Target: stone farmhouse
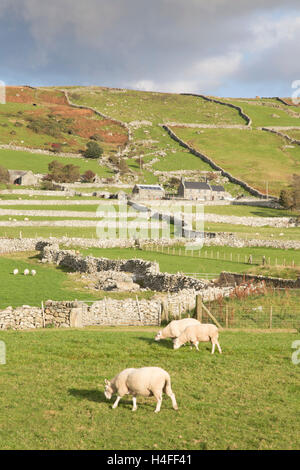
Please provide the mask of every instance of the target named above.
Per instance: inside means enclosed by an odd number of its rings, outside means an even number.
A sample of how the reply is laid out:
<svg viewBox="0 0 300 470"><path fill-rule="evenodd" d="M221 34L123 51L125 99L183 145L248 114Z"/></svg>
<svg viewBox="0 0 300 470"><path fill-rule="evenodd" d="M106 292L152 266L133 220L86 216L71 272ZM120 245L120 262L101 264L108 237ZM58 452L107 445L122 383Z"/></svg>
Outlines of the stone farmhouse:
<svg viewBox="0 0 300 470"><path fill-rule="evenodd" d="M9 183L12 184L27 186L33 186L38 184L39 180L39 179L32 171L14 170L8 170L9 176Z"/></svg>
<svg viewBox="0 0 300 470"><path fill-rule="evenodd" d="M219 185L211 185L206 182L200 182L186 181L183 177L178 189L178 196L181 198L191 200L201 200L206 201L221 200L230 196L225 190L223 186Z"/></svg>
<svg viewBox="0 0 300 470"><path fill-rule="evenodd" d="M137 199L160 199L164 198L165 194L165 192L162 186L158 185L157 185L136 184L133 189L132 192L132 196Z"/></svg>

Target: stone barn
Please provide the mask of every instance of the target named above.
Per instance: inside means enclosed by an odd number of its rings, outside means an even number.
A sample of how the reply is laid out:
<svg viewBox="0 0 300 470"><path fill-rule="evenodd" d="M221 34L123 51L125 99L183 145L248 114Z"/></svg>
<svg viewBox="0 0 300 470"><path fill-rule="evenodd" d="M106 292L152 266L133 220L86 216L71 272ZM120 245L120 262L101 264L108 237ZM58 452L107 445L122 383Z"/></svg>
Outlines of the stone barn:
<svg viewBox="0 0 300 470"><path fill-rule="evenodd" d="M211 189L209 184L205 182L196 182L186 181L182 179L178 189L178 196L184 199L193 200L211 200Z"/></svg>
<svg viewBox="0 0 300 470"><path fill-rule="evenodd" d="M222 200L229 196L228 192L227 194L223 186L219 185L209 185L211 186L211 190L212 200Z"/></svg>
<svg viewBox="0 0 300 470"><path fill-rule="evenodd" d="M159 185L156 185L136 184L133 189L132 192L132 196L137 199L161 199L165 196L165 192L163 188Z"/></svg>
<svg viewBox="0 0 300 470"><path fill-rule="evenodd" d="M8 170L9 174L9 183L12 184L27 186L33 186L38 184L39 178L35 175L34 175L32 171L14 170Z"/></svg>

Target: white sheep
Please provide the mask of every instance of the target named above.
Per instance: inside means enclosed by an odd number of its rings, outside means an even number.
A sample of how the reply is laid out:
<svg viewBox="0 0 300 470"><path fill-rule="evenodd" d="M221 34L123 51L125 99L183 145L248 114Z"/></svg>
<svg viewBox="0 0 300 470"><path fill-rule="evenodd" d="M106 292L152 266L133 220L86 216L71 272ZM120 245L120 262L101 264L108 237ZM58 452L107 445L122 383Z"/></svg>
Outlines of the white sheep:
<svg viewBox="0 0 300 470"><path fill-rule="evenodd" d="M164 369L157 367L143 367L138 369L132 368L125 369L109 381L105 379L105 389L104 393L106 398L110 400L114 393L117 393L117 398L112 407L112 408L116 408L120 400L123 396L128 394L133 396L133 406L132 411L137 410L136 396L140 395L148 397L153 395L157 401L155 412L157 413L160 411L162 400L162 393L164 392L171 398L173 407L176 411L178 408L175 396L171 388L171 382L170 375Z"/></svg>
<svg viewBox="0 0 300 470"><path fill-rule="evenodd" d="M24 273L25 276L29 274L29 270L27 268L26 270L25 268Z"/></svg>
<svg viewBox="0 0 300 470"><path fill-rule="evenodd" d="M14 275L16 275L20 272L19 271L18 269L14 269L13 272Z"/></svg>
<svg viewBox="0 0 300 470"><path fill-rule="evenodd" d="M202 324L197 320L192 318L186 318L184 319L171 321L165 328L159 331L155 337L155 340L158 341L162 339L171 338L175 338L179 336L184 331L187 326L198 324Z"/></svg>
<svg viewBox="0 0 300 470"><path fill-rule="evenodd" d="M31 271L31 275L34 276L36 275L36 270L32 269Z"/></svg>
<svg viewBox="0 0 300 470"><path fill-rule="evenodd" d="M196 347L197 351L199 342L212 342L212 354L214 354L215 346L216 344L218 348L220 354L222 351L220 345L218 341L219 334L218 329L215 325L211 324L201 324L197 325L188 326L181 334L181 335L173 340L173 349L179 349L184 343L191 342Z"/></svg>

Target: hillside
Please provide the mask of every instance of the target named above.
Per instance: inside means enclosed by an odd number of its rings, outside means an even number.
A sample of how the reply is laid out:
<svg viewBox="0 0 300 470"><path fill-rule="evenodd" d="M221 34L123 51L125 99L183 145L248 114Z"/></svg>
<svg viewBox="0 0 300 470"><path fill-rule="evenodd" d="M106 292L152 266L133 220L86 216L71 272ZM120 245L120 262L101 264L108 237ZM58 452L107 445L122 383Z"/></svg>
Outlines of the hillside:
<svg viewBox="0 0 300 470"><path fill-rule="evenodd" d="M81 170L91 170L102 178L112 178L118 169L106 159L121 152L121 157L129 167L119 176L124 182L167 183L175 176L180 177L182 170L188 178L199 179L202 171L213 171L212 167L171 138L162 125L167 124L177 136L194 148L208 156L214 163L262 193L266 193L267 181L269 194L278 196L281 189L288 187L292 173L300 172L300 151L299 147L300 131L300 108L277 98L247 99L219 98L96 87L34 88L26 87L7 87L7 104L0 106L0 165L13 169L30 169L38 173L46 173L48 164L52 159L51 155L36 155L26 152L26 148L51 151L56 145L65 155L65 162L79 165ZM102 162L67 159L68 153L80 155L91 138L97 140L104 152ZM234 195L246 193L244 189L223 179L222 183ZM266 132L263 127L279 128L282 135ZM16 151L16 147L24 148L22 152Z"/></svg>

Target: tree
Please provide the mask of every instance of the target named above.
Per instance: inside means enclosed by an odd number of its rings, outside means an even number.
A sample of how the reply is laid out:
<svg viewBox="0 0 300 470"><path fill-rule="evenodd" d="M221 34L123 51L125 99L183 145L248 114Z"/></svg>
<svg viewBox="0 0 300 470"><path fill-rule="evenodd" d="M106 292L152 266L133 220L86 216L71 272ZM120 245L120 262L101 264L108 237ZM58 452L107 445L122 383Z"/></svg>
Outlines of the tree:
<svg viewBox="0 0 300 470"><path fill-rule="evenodd" d="M87 170L83 175L83 181L86 182L90 183L93 182L96 175L93 171L89 170Z"/></svg>
<svg viewBox="0 0 300 470"><path fill-rule="evenodd" d="M83 154L85 157L90 158L97 158L101 157L102 153L103 153L103 149L99 146L97 142L93 141L89 141L87 144L87 147Z"/></svg>
<svg viewBox="0 0 300 470"><path fill-rule="evenodd" d="M72 164L68 164L64 166L63 164L55 160L48 164L49 174L44 177L44 180L48 180L57 182L62 183L73 183L80 180L80 174L79 167Z"/></svg>
<svg viewBox="0 0 300 470"><path fill-rule="evenodd" d="M285 209L291 209L293 205L293 199L292 194L290 190L282 190L280 194L279 201L280 205Z"/></svg>
<svg viewBox="0 0 300 470"><path fill-rule="evenodd" d="M293 203L293 208L297 210L300 210L300 175L293 174L292 185Z"/></svg>
<svg viewBox="0 0 300 470"><path fill-rule="evenodd" d="M9 183L9 173L7 169L1 166L0 167L0 183Z"/></svg>

